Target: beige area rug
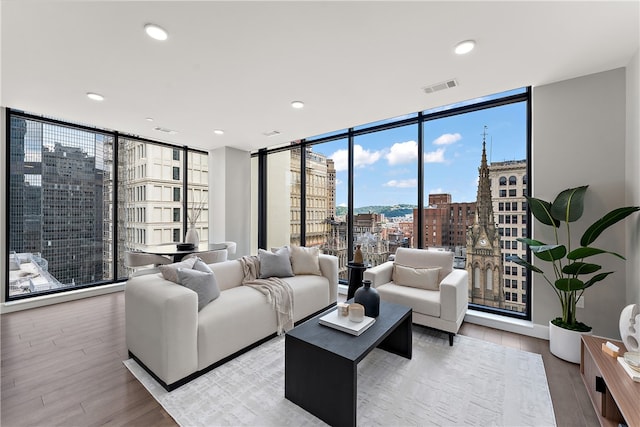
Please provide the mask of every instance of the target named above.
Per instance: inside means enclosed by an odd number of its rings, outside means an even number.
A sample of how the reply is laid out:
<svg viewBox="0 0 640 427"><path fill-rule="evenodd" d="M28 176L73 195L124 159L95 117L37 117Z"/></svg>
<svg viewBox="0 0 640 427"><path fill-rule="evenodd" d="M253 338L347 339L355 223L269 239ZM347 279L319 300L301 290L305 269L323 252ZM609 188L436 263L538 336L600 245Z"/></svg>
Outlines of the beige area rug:
<svg viewBox="0 0 640 427"><path fill-rule="evenodd" d="M456 336L453 348L448 345L448 337L436 331L413 327L413 358L409 360L375 348L358 366L358 397L357 420L359 426L454 426L461 425L484 426L555 426L555 418L542 359L539 355L463 336ZM277 337L171 392L167 392L130 358L124 362L127 367L181 426L317 426L325 423L284 398L284 337Z"/></svg>

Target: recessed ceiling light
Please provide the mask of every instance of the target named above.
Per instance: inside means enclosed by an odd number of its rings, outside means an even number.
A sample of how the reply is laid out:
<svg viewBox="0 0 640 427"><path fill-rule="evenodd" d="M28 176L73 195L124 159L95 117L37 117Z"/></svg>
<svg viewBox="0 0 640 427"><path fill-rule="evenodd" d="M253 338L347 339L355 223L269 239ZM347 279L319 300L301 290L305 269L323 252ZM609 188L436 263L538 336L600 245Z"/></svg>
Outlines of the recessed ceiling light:
<svg viewBox="0 0 640 427"><path fill-rule="evenodd" d="M296 109L300 109L304 107L304 102L300 101L293 101L292 103L291 101L291 106Z"/></svg>
<svg viewBox="0 0 640 427"><path fill-rule="evenodd" d="M154 120L152 117L148 117L144 120L151 122L155 121Z"/></svg>
<svg viewBox="0 0 640 427"><path fill-rule="evenodd" d="M475 41L473 40L466 40L459 43L455 46L454 52L459 55L462 55L470 52L474 49L475 45Z"/></svg>
<svg viewBox="0 0 640 427"><path fill-rule="evenodd" d="M102 101L104 100L104 96L100 95L101 94L91 92L87 92L86 95L89 99L96 101Z"/></svg>
<svg viewBox="0 0 640 427"><path fill-rule="evenodd" d="M144 27L145 31L151 38L162 41L166 40L168 37L168 33L162 28L154 24L146 24Z"/></svg>
<svg viewBox="0 0 640 427"><path fill-rule="evenodd" d="M216 129L212 132L214 132L214 134L218 135L222 135L224 134L224 130L220 129Z"/></svg>

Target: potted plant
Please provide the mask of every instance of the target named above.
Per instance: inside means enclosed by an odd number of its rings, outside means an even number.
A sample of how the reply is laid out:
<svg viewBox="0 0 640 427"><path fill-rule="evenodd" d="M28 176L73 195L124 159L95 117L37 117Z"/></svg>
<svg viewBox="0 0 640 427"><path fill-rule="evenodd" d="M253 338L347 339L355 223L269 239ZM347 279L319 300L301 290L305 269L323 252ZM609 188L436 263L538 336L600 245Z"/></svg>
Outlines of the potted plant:
<svg viewBox="0 0 640 427"><path fill-rule="evenodd" d="M582 217L584 209L584 198L588 185L575 188L570 188L560 192L552 203L533 197L527 197L531 212L537 221L554 229L555 243L548 244L538 240L523 238L516 239L527 244L535 257L551 264L551 273L547 273L536 266L517 256L510 256L505 259L541 275L557 295L562 309L562 315L550 321L550 350L554 355L574 363L580 363L580 334L590 332L592 328L576 320L576 303L588 288L602 281L613 272L601 272L602 266L584 260L596 255L609 254L625 260L620 254L590 246L605 230L640 209L636 206L618 208L611 211L588 227L580 239L580 247L572 246L571 224ZM563 223L566 230L566 244L561 244L559 232ZM566 342L564 335L569 335L573 343Z"/></svg>

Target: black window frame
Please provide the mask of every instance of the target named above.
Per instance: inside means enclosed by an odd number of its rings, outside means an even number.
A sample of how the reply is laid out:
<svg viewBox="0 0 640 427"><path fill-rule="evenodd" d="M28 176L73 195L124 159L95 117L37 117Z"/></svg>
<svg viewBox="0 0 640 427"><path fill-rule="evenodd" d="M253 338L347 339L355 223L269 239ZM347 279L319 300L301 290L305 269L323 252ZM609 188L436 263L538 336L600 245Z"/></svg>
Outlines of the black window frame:
<svg viewBox="0 0 640 427"><path fill-rule="evenodd" d="M321 136L298 140L288 145L270 149L262 148L250 155L258 158L258 248L267 241L266 232L268 222L266 204L268 199L266 166L268 154L299 148L303 153L305 148L328 142L346 139L349 153L348 205L353 207L353 148L355 138L360 135L382 131L415 123L419 124L418 147L419 153L423 153L422 125L429 121L519 102L526 102L526 173L522 180L530 181L531 167L531 123L532 119L531 96L531 87L526 87L524 92L452 108L426 113L420 112L407 118L403 118L382 123L378 122L363 126L353 127ZM424 183L423 162L418 162L418 170L417 174L418 216L416 223L417 231L425 228L423 213L426 207L423 193ZM469 304L471 308L481 311L527 320L531 320L531 306L528 301L524 313L505 309ZM353 227L354 209L348 209L347 220L347 253L353 253L354 247L353 241L354 231ZM498 210L517 211L517 202L507 202ZM427 242L423 241L424 235L420 233L415 237L416 247L423 248ZM300 209L302 213L306 212L306 197L302 194ZM531 275L528 271L527 280L527 292L531 292ZM526 236L530 234L529 221L526 221ZM302 230L300 245L305 245L304 234ZM300 171L305 170L303 161L301 160ZM528 250L525 257L530 261L530 254ZM504 183L499 185L506 185L508 179L504 176ZM530 215L529 211L525 209L526 215Z"/></svg>

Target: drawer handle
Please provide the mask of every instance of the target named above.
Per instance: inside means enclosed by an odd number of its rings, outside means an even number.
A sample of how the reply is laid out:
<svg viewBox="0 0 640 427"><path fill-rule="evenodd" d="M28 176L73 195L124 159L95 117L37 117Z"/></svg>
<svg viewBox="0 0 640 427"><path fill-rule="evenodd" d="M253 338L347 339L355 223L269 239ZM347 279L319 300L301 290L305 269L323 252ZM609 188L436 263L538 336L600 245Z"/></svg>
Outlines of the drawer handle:
<svg viewBox="0 0 640 427"><path fill-rule="evenodd" d="M606 389L606 384L603 378L599 376L596 376L595 379L595 387L596 391L601 393L605 393Z"/></svg>

